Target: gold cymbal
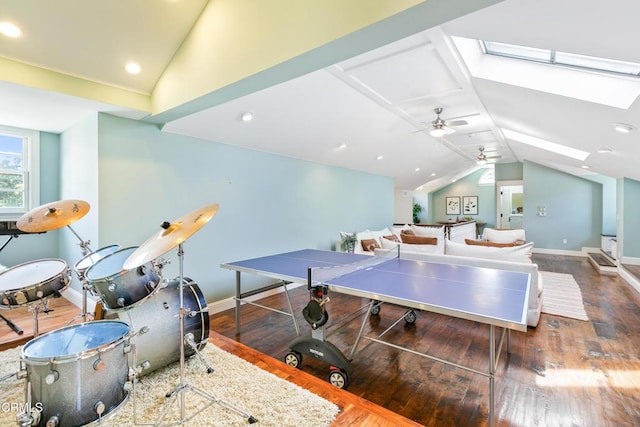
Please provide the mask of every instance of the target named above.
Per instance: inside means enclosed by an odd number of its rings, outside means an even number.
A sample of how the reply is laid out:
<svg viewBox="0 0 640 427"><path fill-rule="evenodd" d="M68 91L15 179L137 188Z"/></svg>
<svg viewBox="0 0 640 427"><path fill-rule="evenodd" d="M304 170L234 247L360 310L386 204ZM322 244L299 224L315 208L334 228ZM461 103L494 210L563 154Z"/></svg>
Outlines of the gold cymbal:
<svg viewBox="0 0 640 427"><path fill-rule="evenodd" d="M219 204L213 204L199 209L181 217L172 223L165 222L161 224L162 230L151 237L136 249L127 259L122 266L126 270L130 270L154 260L185 241L203 226L218 212Z"/></svg>
<svg viewBox="0 0 640 427"><path fill-rule="evenodd" d="M88 202L80 200L61 200L59 201L51 202L33 209L21 216L16 223L17 228L26 232L44 232L64 227L78 220L83 217L89 212L90 206Z"/></svg>

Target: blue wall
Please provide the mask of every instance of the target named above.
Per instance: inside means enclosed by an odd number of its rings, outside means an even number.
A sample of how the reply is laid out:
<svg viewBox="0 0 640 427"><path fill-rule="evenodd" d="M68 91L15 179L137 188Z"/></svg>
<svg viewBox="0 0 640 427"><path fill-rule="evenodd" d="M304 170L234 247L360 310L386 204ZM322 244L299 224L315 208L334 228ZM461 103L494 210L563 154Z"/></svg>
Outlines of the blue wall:
<svg viewBox="0 0 640 427"><path fill-rule="evenodd" d="M530 162L524 162L523 169L524 191L524 211L534 213L525 217L525 225L528 240L535 241L535 248L555 249L580 251L582 247L600 247L600 235L602 231L602 210L603 200L601 184L552 169ZM546 206L547 217L537 216L538 206ZM563 239L567 239L567 244L563 244Z"/></svg>
<svg viewBox="0 0 640 427"><path fill-rule="evenodd" d="M99 231L101 245L137 246L156 234L162 221L172 221L206 205L218 202L220 209L210 222L185 242L184 273L198 283L209 301L231 296L234 292L235 276L233 272L221 269L220 263L304 248L332 249L339 238L340 231L380 229L393 222L393 183L391 178L279 156L267 153L162 132L156 126L106 115L99 115ZM174 250L166 254L172 263L165 268L164 277L177 277L179 264ZM252 284L266 280L247 276L247 283Z"/></svg>
<svg viewBox="0 0 640 427"><path fill-rule="evenodd" d="M640 225L640 217L637 212L640 212L640 182L627 178L619 180L619 184L621 188L621 207L622 211L621 215L623 236L619 236L618 241L622 243L624 257L629 257L640 258Z"/></svg>
<svg viewBox="0 0 640 427"><path fill-rule="evenodd" d="M17 239L13 239L0 253L0 264L8 267L45 258L58 258L58 235L66 230L54 230L41 234L34 234L20 235ZM60 199L59 191L60 157L59 136L52 133L40 132L40 204L46 203ZM2 241L2 245L6 240L7 236Z"/></svg>
<svg viewBox="0 0 640 427"><path fill-rule="evenodd" d="M432 197L430 205L430 216L435 222L440 221L445 221L451 219L455 220L457 216L461 217L468 216L480 222L486 222L489 227L494 226L496 217L495 188L493 185L486 185L478 186L479 177L487 170L483 169L478 170L462 178L442 189L432 193ZM461 204L463 196L478 196L478 215L466 215L461 211L461 215L447 215L446 216L445 197L459 196Z"/></svg>

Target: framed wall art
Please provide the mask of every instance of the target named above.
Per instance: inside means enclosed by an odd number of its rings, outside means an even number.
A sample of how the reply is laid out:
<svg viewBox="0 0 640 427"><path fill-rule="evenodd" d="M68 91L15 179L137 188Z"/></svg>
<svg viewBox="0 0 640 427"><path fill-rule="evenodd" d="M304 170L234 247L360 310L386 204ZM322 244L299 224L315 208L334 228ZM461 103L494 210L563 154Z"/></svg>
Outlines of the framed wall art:
<svg viewBox="0 0 640 427"><path fill-rule="evenodd" d="M455 196L451 197L445 197L446 210L446 214L449 215L460 215L460 197L458 196Z"/></svg>
<svg viewBox="0 0 640 427"><path fill-rule="evenodd" d="M464 196L462 202L463 215L478 215L478 196Z"/></svg>

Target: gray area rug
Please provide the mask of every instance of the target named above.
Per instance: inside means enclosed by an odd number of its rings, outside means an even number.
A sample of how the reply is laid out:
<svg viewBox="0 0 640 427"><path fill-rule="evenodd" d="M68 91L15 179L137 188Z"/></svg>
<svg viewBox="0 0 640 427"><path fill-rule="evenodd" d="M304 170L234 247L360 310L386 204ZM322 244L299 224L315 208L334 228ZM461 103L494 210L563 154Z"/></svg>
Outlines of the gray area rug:
<svg viewBox="0 0 640 427"><path fill-rule="evenodd" d="M571 274L540 271L543 279L542 308L543 313L566 317L579 320L587 321L589 320L585 311L581 292L577 283Z"/></svg>
<svg viewBox="0 0 640 427"><path fill-rule="evenodd" d="M208 375L204 366L196 356L186 360L184 383L196 387L258 419L256 426L329 426L340 410L336 405L296 385L286 381L208 343L201 353L216 371ZM157 421L162 411L167 409L167 415L163 420L163 425L180 419L180 398L174 400L172 406L166 403L172 401L164 395L179 383L179 363L177 362L140 378L135 388L136 423L153 423ZM186 417L197 414L182 425L193 426L245 426L250 425L245 417L217 403L211 405L199 414L197 409L207 405L211 402L192 390L188 390L184 395ZM1 405L3 409L0 413L0 426L16 426L17 406L25 403L25 380L18 380L14 377L0 382ZM106 426L134 426L133 412L134 404L132 393L128 400L115 410L100 424ZM0 377L17 372L19 368L20 347L0 352Z"/></svg>

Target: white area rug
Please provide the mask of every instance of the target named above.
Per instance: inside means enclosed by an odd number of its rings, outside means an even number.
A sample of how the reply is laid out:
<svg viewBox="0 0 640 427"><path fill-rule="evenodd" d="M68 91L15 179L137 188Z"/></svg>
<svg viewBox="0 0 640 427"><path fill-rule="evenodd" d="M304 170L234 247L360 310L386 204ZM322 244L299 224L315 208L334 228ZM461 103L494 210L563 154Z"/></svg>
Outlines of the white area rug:
<svg viewBox="0 0 640 427"><path fill-rule="evenodd" d="M316 427L329 426L340 410L336 405L300 387L261 369L208 343L202 353L216 371L209 375L197 357L189 358L185 364L185 383L203 390L219 399L227 402L258 420L256 424L249 424L246 418L216 403L181 425L190 426L295 426ZM155 422L162 410L169 407L169 413L163 422L170 422L180 419L179 397L171 407L166 404L165 394L179 383L179 362L140 378L135 388L137 422ZM12 409L11 404L25 404L25 381L14 378L0 382L0 402L2 406L0 413L0 426L16 426L17 410ZM131 396L123 406L112 412L113 416L101 424L105 426L134 426L133 415L133 400ZM0 352L0 377L17 372L19 366L20 348ZM187 418L210 401L189 390L185 395L185 414Z"/></svg>
<svg viewBox="0 0 640 427"><path fill-rule="evenodd" d="M540 271L543 279L542 308L542 312L544 313L566 317L585 321L589 320L585 311L581 292L577 283L571 274Z"/></svg>

